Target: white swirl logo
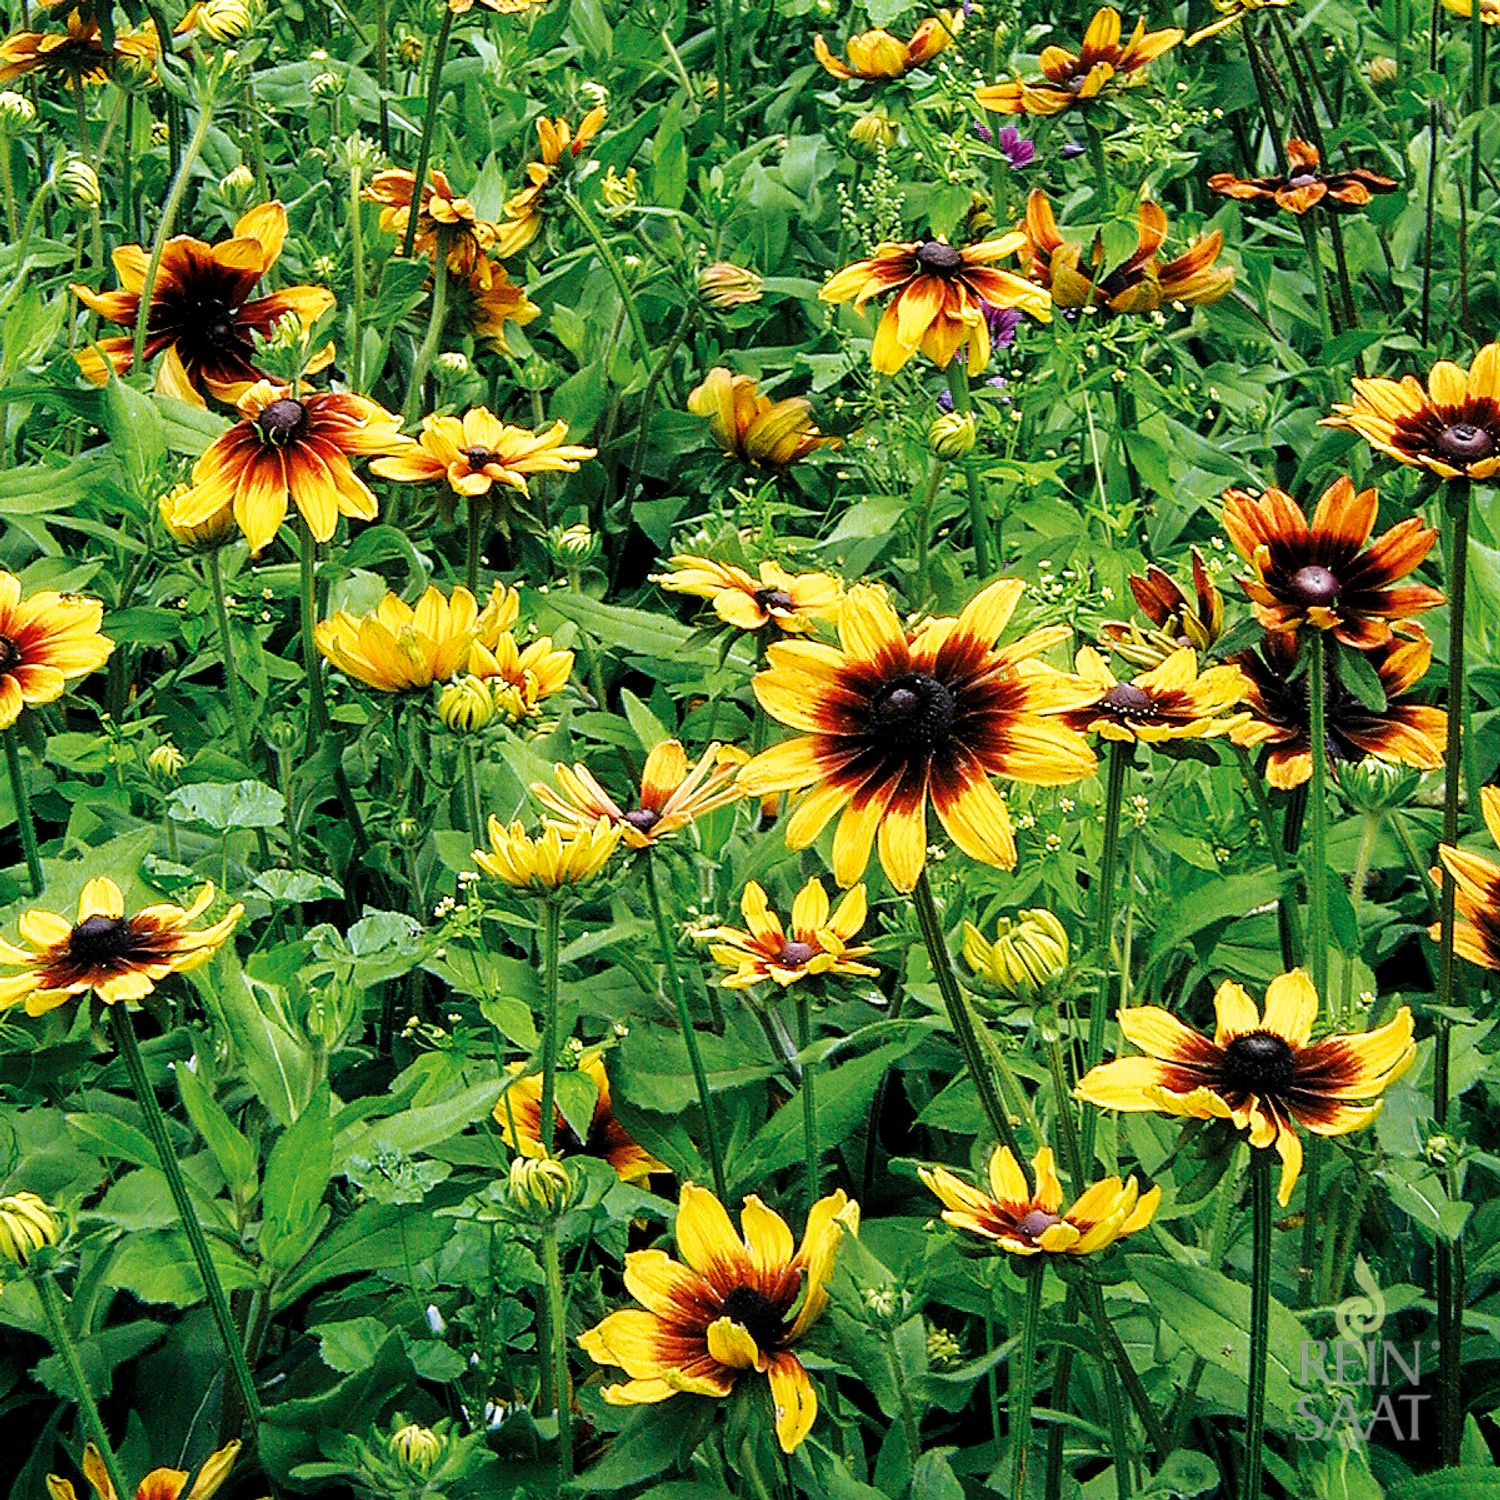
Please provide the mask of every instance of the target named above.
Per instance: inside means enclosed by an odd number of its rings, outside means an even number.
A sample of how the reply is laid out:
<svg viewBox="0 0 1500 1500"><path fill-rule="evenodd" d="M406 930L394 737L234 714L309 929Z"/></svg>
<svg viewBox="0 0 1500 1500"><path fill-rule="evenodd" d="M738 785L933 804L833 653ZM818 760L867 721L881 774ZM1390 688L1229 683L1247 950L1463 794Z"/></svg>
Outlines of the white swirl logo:
<svg viewBox="0 0 1500 1500"><path fill-rule="evenodd" d="M1386 1318L1386 1307L1382 1292L1363 1256L1356 1258L1353 1273L1354 1279L1364 1295L1358 1295L1347 1298L1336 1306L1333 1314L1341 1339L1351 1342L1357 1342L1381 1329Z"/></svg>

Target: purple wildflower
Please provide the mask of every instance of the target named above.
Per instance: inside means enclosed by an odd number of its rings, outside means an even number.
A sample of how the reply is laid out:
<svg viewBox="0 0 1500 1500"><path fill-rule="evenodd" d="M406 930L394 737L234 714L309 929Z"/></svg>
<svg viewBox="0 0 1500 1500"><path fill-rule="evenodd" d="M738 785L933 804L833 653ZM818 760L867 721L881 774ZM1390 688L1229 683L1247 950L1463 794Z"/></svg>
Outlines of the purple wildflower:
<svg viewBox="0 0 1500 1500"><path fill-rule="evenodd" d="M1063 159L1072 159L1085 154L1087 148L1085 144L1068 139L1061 148L1061 155Z"/></svg>
<svg viewBox="0 0 1500 1500"><path fill-rule="evenodd" d="M1015 127L1007 125L1001 128L998 133L998 146L1012 169L1018 170L1030 165L1036 155L1036 146L1030 139L1023 137Z"/></svg>
<svg viewBox="0 0 1500 1500"><path fill-rule="evenodd" d="M987 144L991 144L994 138L993 133L985 123L975 120L972 124L972 130L975 137Z"/></svg>
<svg viewBox="0 0 1500 1500"><path fill-rule="evenodd" d="M992 346L996 349L1007 349L1014 341L1016 329L1022 320L1022 315L1018 308L1004 308L986 304L984 311L990 334Z"/></svg>
<svg viewBox="0 0 1500 1500"><path fill-rule="evenodd" d="M942 388L936 399L936 404L939 411L945 414L952 412L954 408L954 400L950 390Z"/></svg>

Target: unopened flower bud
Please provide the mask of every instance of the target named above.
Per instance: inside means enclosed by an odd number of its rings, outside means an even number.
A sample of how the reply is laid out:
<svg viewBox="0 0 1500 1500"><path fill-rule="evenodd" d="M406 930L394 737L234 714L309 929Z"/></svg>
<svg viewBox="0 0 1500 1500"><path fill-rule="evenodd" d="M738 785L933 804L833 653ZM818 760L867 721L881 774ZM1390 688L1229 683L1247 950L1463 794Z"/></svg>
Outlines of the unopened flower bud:
<svg viewBox="0 0 1500 1500"><path fill-rule="evenodd" d="M442 1455L444 1445L442 1439L431 1429L415 1423L409 1423L396 1430L388 1440L391 1453L414 1470L424 1474L433 1468Z"/></svg>
<svg viewBox="0 0 1500 1500"><path fill-rule="evenodd" d="M101 206L102 196L99 180L92 166L80 157L70 157L63 162L52 177L53 190L58 199L69 206L85 212L93 212Z"/></svg>
<svg viewBox="0 0 1500 1500"><path fill-rule="evenodd" d="M722 310L728 310L760 301L763 296L763 279L755 271L727 262L716 262L705 267L698 275L697 288L700 298L711 307Z"/></svg>
<svg viewBox="0 0 1500 1500"><path fill-rule="evenodd" d="M972 413L954 411L940 414L930 423L928 431L928 446L931 453L940 459L952 461L963 457L974 447L977 434L976 424Z"/></svg>
<svg viewBox="0 0 1500 1500"><path fill-rule="evenodd" d="M1339 768L1339 789L1353 808L1360 812L1377 813L1400 808L1408 803L1420 782L1420 772L1411 767L1389 763L1368 756L1365 760Z"/></svg>
<svg viewBox="0 0 1500 1500"><path fill-rule="evenodd" d="M572 1193L573 1185L571 1173L563 1162L554 1158L519 1157L511 1163L509 1174L509 1192L513 1206L525 1214L545 1219L556 1218L566 1208Z"/></svg>
<svg viewBox="0 0 1500 1500"><path fill-rule="evenodd" d="M187 550L201 552L213 551L224 545L236 535L238 530L233 511L232 496L227 497L220 507L204 519L187 524L180 518L188 512L186 503L193 492L187 484L178 484L160 496L158 502L159 513L166 530L178 544Z"/></svg>
<svg viewBox="0 0 1500 1500"><path fill-rule="evenodd" d="M153 748L146 757L147 769L153 780L164 787L175 783L185 764L185 755L175 744L168 741Z"/></svg>
<svg viewBox="0 0 1500 1500"><path fill-rule="evenodd" d="M266 730L266 739L273 749L279 752L288 752L294 749L300 741L301 733L295 723L288 717L278 717L271 720Z"/></svg>
<svg viewBox="0 0 1500 1500"><path fill-rule="evenodd" d="M398 58L407 68L419 68L424 58L424 40L420 35L406 33L401 36L397 48Z"/></svg>
<svg viewBox="0 0 1500 1500"><path fill-rule="evenodd" d="M1056 916L1043 908L1026 910L1013 919L1001 919L993 942L988 941L972 923L964 923L963 954L972 971L995 987L1002 997L1022 1001L1033 1000L1066 971L1069 960L1069 942L1066 930Z"/></svg>
<svg viewBox="0 0 1500 1500"><path fill-rule="evenodd" d="M167 145L170 137L170 131L167 122L162 120L152 122L150 136L152 145L158 147Z"/></svg>
<svg viewBox="0 0 1500 1500"><path fill-rule="evenodd" d="M254 10L248 0L201 0L195 8L194 26L212 40L222 44L242 40L253 30L255 22Z"/></svg>
<svg viewBox="0 0 1500 1500"><path fill-rule="evenodd" d="M0 91L0 133L8 135L17 134L26 130L36 121L36 110L31 101L23 95L11 90Z"/></svg>
<svg viewBox="0 0 1500 1500"><path fill-rule="evenodd" d="M233 199L243 198L253 190L255 183L254 172L246 165L242 163L220 178L219 184L220 192L226 197Z"/></svg>
<svg viewBox="0 0 1500 1500"><path fill-rule="evenodd" d="M469 733L482 729L491 722L495 712L494 700L487 684L476 676L466 675L444 685L439 694L437 708L439 717L446 728L455 733Z"/></svg>
<svg viewBox="0 0 1500 1500"><path fill-rule="evenodd" d="M333 72L325 71L317 74L307 83L308 91L313 98L322 99L331 98L344 93L344 80Z"/></svg>
<svg viewBox="0 0 1500 1500"><path fill-rule="evenodd" d="M417 820L409 817L403 817L395 821L392 831L398 846L415 849L423 838L423 827Z"/></svg>
<svg viewBox="0 0 1500 1500"><path fill-rule="evenodd" d="M435 364L441 379L459 379L471 373L472 367L470 360L461 350L444 351L437 356Z"/></svg>
<svg viewBox="0 0 1500 1500"><path fill-rule="evenodd" d="M936 1327L930 1327L927 1334L926 1343L929 1363L935 1367L941 1368L959 1363L962 1358L962 1347L957 1339L947 1330Z"/></svg>
<svg viewBox="0 0 1500 1500"><path fill-rule="evenodd" d="M637 171L631 166L622 177L610 166L600 184L600 194L605 211L612 214L623 213L634 207L638 200Z"/></svg>
<svg viewBox="0 0 1500 1500"><path fill-rule="evenodd" d="M566 569L577 569L598 557L601 550L599 539L587 524L580 523L566 528L553 528L548 537L548 548L557 563Z"/></svg>
<svg viewBox="0 0 1500 1500"><path fill-rule="evenodd" d="M38 1196L28 1191L0 1197L0 1256L17 1266L24 1267L38 1249L57 1244L61 1236L61 1229L56 1212Z"/></svg>
<svg viewBox="0 0 1500 1500"><path fill-rule="evenodd" d="M117 88L126 93L133 93L143 90L155 82L157 76L155 61L151 56L138 53L117 54L110 73L110 81Z"/></svg>
<svg viewBox="0 0 1500 1500"><path fill-rule="evenodd" d="M1395 58L1387 56L1377 56L1372 58L1365 64L1364 71L1366 77L1372 86L1379 87L1394 81L1398 74L1398 65Z"/></svg>
<svg viewBox="0 0 1500 1500"><path fill-rule="evenodd" d="M883 106L877 106L871 110L857 117L849 128L850 139L857 144L871 150L879 148L889 149L895 145L899 137L899 125L892 119Z"/></svg>
<svg viewBox="0 0 1500 1500"><path fill-rule="evenodd" d="M1453 1137L1443 1134L1434 1134L1425 1141L1423 1149L1424 1156L1429 1165L1439 1170L1444 1170L1454 1165L1461 1153L1460 1145Z"/></svg>
<svg viewBox="0 0 1500 1500"><path fill-rule="evenodd" d="M326 281L334 275L338 268L337 260L332 255L320 254L313 257L309 263L309 270L321 281Z"/></svg>

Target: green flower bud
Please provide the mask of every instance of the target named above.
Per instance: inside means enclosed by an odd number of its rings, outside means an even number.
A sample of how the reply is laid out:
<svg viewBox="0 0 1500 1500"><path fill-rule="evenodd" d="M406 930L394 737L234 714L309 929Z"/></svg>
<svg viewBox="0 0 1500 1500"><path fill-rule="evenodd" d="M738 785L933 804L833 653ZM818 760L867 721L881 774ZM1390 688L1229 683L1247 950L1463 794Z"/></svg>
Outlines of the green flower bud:
<svg viewBox="0 0 1500 1500"><path fill-rule="evenodd" d="M1069 942L1066 930L1056 916L1043 908L1026 910L1013 919L1001 919L993 942L988 941L973 924L965 923L963 949L966 962L976 975L988 981L1003 997L1023 1002L1033 1000L1066 972L1069 960Z"/></svg>
<svg viewBox="0 0 1500 1500"><path fill-rule="evenodd" d="M11 90L0 91L0 134L10 135L22 133L34 124L36 117L35 107L26 96Z"/></svg>
<svg viewBox="0 0 1500 1500"><path fill-rule="evenodd" d="M1370 756L1362 761L1339 768L1339 787L1346 800L1357 812L1376 813L1401 808L1410 801L1421 780L1421 773L1412 767L1390 764Z"/></svg>
<svg viewBox="0 0 1500 1500"><path fill-rule="evenodd" d="M511 1165L509 1172L509 1191L512 1204L519 1212L544 1221L554 1219L565 1210L573 1190L572 1176L564 1162L553 1158L518 1157Z"/></svg>
<svg viewBox="0 0 1500 1500"><path fill-rule="evenodd" d="M430 1428L414 1423L408 1423L397 1430L389 1437L389 1447L392 1454L417 1472L424 1474L429 1473L442 1456L444 1445L442 1438Z"/></svg>
<svg viewBox="0 0 1500 1500"><path fill-rule="evenodd" d="M892 119L883 106L877 106L871 110L857 117L849 128L849 136L853 142L870 150L881 148L889 149L895 145L899 137L899 125Z"/></svg>
<svg viewBox="0 0 1500 1500"><path fill-rule="evenodd" d="M760 301L763 296L763 278L755 271L727 262L716 262L704 268L697 277L697 288L700 298L711 307L721 310L728 310Z"/></svg>
<svg viewBox="0 0 1500 1500"><path fill-rule="evenodd" d="M102 196L99 180L93 168L81 157L70 157L62 163L53 176L52 181L53 190L58 199L69 206L85 212L93 212L101 206Z"/></svg>
<svg viewBox="0 0 1500 1500"><path fill-rule="evenodd" d="M222 44L243 39L254 29L255 19L253 8L246 0L202 0L196 9L195 26L212 40Z"/></svg>
<svg viewBox="0 0 1500 1500"><path fill-rule="evenodd" d="M547 540L549 552L556 563L567 570L579 569L598 558L602 550L598 537L587 524L580 523L566 528L555 527L549 532Z"/></svg>
<svg viewBox="0 0 1500 1500"><path fill-rule="evenodd" d="M170 786L175 783L185 764L185 757L182 751L168 740L154 748L148 754L146 760L147 769L153 780L163 786Z"/></svg>
<svg viewBox="0 0 1500 1500"><path fill-rule="evenodd" d="M0 1256L19 1267L24 1267L36 1251L46 1246L56 1245L61 1237L61 1227L55 1210L33 1193L21 1192L0 1198Z"/></svg>
<svg viewBox="0 0 1500 1500"><path fill-rule="evenodd" d="M255 179L253 171L246 165L242 163L220 178L219 191L227 198L238 200L247 197L255 187Z"/></svg>
<svg viewBox="0 0 1500 1500"><path fill-rule="evenodd" d="M941 414L933 420L928 429L928 446L931 453L940 459L949 461L961 458L971 451L976 441L977 429L972 413L954 411Z"/></svg>
<svg viewBox="0 0 1500 1500"><path fill-rule="evenodd" d="M468 675L445 684L438 695L438 716L446 728L455 733L468 733L483 729L491 722L495 712L495 704L488 685L480 678Z"/></svg>

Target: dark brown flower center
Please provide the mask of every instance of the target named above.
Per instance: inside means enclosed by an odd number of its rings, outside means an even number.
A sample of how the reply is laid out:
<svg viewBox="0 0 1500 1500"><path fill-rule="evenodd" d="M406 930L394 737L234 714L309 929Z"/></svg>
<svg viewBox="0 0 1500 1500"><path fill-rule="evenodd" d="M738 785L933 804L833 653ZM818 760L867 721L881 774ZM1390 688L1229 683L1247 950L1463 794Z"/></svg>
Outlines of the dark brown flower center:
<svg viewBox="0 0 1500 1500"><path fill-rule="evenodd" d="M789 940L783 946L775 961L781 966L789 968L799 968L809 963L819 950L812 944L797 940Z"/></svg>
<svg viewBox="0 0 1500 1500"><path fill-rule="evenodd" d="M86 966L101 965L120 958L128 951L132 936L129 922L126 918L95 914L73 927L67 941L69 959Z"/></svg>
<svg viewBox="0 0 1500 1500"><path fill-rule="evenodd" d="M1320 179L1313 173L1303 173L1289 178L1289 186L1296 188L1306 187L1316 184Z"/></svg>
<svg viewBox="0 0 1500 1500"><path fill-rule="evenodd" d="M1319 566L1311 565L1297 569L1290 581L1291 592L1301 604L1311 607L1323 607L1334 603L1339 591L1339 580L1329 569Z"/></svg>
<svg viewBox="0 0 1500 1500"><path fill-rule="evenodd" d="M281 398L271 403L262 410L256 423L267 441L276 446L282 446L291 442L305 425L307 408L300 402L289 398Z"/></svg>
<svg viewBox="0 0 1500 1500"><path fill-rule="evenodd" d="M8 672L22 660L22 653L18 644L10 637L6 635L0 635L0 673Z"/></svg>
<svg viewBox="0 0 1500 1500"><path fill-rule="evenodd" d="M758 603L768 611L791 611L796 609L795 599L784 590L777 588L767 588L758 591L755 596Z"/></svg>
<svg viewBox="0 0 1500 1500"><path fill-rule="evenodd" d="M956 702L948 688L929 674L914 672L903 675L882 688L871 704L870 728L873 735L890 738L899 749L929 753L947 743L956 715Z"/></svg>
<svg viewBox="0 0 1500 1500"><path fill-rule="evenodd" d="M1019 1234L1027 1240L1035 1241L1049 1228L1060 1222L1059 1216L1040 1208L1033 1208L1018 1221L1016 1227Z"/></svg>
<svg viewBox="0 0 1500 1500"><path fill-rule="evenodd" d="M624 821L641 833L649 833L659 822L661 818L660 812L652 809L642 807L624 813Z"/></svg>
<svg viewBox="0 0 1500 1500"><path fill-rule="evenodd" d="M1100 707L1121 715L1134 717L1152 713L1154 705L1150 694L1136 685L1129 683L1118 683L1100 700Z"/></svg>
<svg viewBox="0 0 1500 1500"><path fill-rule="evenodd" d="M1291 1045L1282 1037L1271 1032L1258 1031L1235 1037L1225 1045L1220 1072L1220 1085L1229 1094L1253 1094L1272 1097L1284 1094L1293 1081L1295 1074L1294 1054Z"/></svg>
<svg viewBox="0 0 1500 1500"><path fill-rule="evenodd" d="M721 1315L730 1318L745 1328L763 1353L778 1350L786 1332L786 1323L780 1308L758 1289L742 1285L730 1291L721 1304Z"/></svg>
<svg viewBox="0 0 1500 1500"><path fill-rule="evenodd" d="M482 469L494 459L494 455L492 451L482 447L471 447L463 451L463 456L471 469L477 470Z"/></svg>
<svg viewBox="0 0 1500 1500"><path fill-rule="evenodd" d="M920 266L926 271L940 275L947 275L962 266L963 258L960 252L952 246L939 241L928 241L920 243L916 251L916 258Z"/></svg>
<svg viewBox="0 0 1500 1500"><path fill-rule="evenodd" d="M1487 429L1468 422L1457 422L1443 429L1438 436L1435 445L1439 453L1446 457L1461 461L1472 461L1490 456L1496 445L1495 435Z"/></svg>

